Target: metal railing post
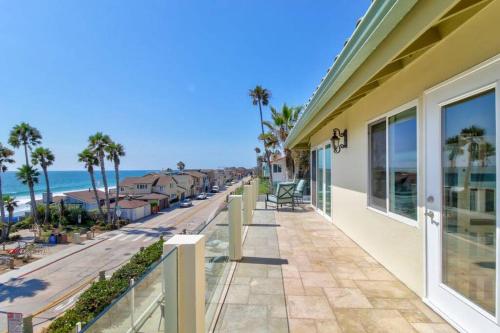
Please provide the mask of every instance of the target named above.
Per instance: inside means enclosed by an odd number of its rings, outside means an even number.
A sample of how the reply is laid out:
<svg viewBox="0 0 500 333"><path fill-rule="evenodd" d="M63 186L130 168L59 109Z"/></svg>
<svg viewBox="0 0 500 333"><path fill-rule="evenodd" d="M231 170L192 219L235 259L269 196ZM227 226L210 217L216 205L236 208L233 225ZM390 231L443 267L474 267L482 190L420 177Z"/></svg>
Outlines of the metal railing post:
<svg viewBox="0 0 500 333"><path fill-rule="evenodd" d="M168 304L169 288L177 288L177 309L175 318L168 310L175 304L167 305L166 308L165 318L167 327L170 321L176 321L176 330L165 330L170 333L178 332L187 333L205 333L205 327L205 235L175 235L165 243L166 247L177 247L177 270L176 283L167 281L166 290L166 302Z"/></svg>
<svg viewBox="0 0 500 333"><path fill-rule="evenodd" d="M135 324L135 288L133 287L134 283L134 279L132 278L130 281L131 290L129 296L130 298L131 296L130 305L130 310L131 326L132 330L134 330Z"/></svg>
<svg viewBox="0 0 500 333"><path fill-rule="evenodd" d="M230 195L229 198L228 216L229 232L229 252L230 260L235 261L241 260L242 256L242 236L241 232L242 226L242 195Z"/></svg>

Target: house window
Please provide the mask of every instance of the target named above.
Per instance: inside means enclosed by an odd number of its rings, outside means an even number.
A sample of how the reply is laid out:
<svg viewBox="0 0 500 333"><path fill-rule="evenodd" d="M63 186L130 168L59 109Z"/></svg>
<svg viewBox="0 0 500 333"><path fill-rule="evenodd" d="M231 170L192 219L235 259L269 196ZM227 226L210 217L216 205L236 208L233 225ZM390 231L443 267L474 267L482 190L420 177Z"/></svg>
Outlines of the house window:
<svg viewBox="0 0 500 333"><path fill-rule="evenodd" d="M142 189L140 190L144 189L147 189L147 185L145 184L138 184L137 187L137 189Z"/></svg>
<svg viewBox="0 0 500 333"><path fill-rule="evenodd" d="M477 196L478 192L477 189L470 189L470 195L469 193L470 201L470 210L473 211L477 211Z"/></svg>
<svg viewBox="0 0 500 333"><path fill-rule="evenodd" d="M281 165L275 164L273 164L273 173L280 173L282 172L282 168Z"/></svg>
<svg viewBox="0 0 500 333"><path fill-rule="evenodd" d="M369 185L368 202L369 206L386 213L392 214L416 221L417 217L417 130L416 107L402 111L385 117L369 125Z"/></svg>
<svg viewBox="0 0 500 333"><path fill-rule="evenodd" d="M488 212L494 212L495 210L495 191L491 189L486 189L485 192L485 211Z"/></svg>

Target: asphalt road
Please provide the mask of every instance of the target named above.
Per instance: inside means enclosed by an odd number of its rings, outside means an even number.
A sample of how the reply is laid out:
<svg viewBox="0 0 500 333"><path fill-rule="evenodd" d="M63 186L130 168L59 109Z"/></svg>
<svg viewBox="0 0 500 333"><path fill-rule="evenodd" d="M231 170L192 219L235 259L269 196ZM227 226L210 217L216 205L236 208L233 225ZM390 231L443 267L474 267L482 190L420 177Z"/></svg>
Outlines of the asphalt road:
<svg viewBox="0 0 500 333"><path fill-rule="evenodd" d="M177 233L182 233L183 229L192 230L215 215L218 208L224 204L227 194L236 189L237 185L233 185L224 191L216 194L205 200L193 201L194 206L187 208L176 208L161 212L136 223L130 224L121 229L101 234L97 237L100 242L79 252L57 261L24 276L0 286L0 311L11 312L21 312L26 315L34 313L66 295L71 294L67 299L34 317L34 324L41 327L44 323L70 308L78 298L81 291L93 277L97 277L100 271L106 271L106 275L110 275L142 247L157 241L162 234L167 239Z"/></svg>

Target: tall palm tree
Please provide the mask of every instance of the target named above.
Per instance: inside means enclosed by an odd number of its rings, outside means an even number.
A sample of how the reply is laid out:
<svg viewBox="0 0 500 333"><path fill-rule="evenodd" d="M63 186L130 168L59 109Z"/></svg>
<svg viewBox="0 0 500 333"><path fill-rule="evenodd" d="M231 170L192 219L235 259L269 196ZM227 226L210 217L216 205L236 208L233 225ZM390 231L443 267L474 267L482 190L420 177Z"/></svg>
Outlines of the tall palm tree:
<svg viewBox="0 0 500 333"><path fill-rule="evenodd" d="M86 169L90 176L92 186L95 197L96 203L100 214L104 221L105 216L102 208L100 204L100 200L98 194L96 184L94 170L94 166L99 166L99 160L91 149L87 148L82 151L82 152L78 154L78 161L84 163Z"/></svg>
<svg viewBox="0 0 500 333"><path fill-rule="evenodd" d="M41 143L42 136L38 129L28 124L29 123L22 122L11 129L9 140L9 144L15 148L24 147L25 159L25 166L30 169L29 157L28 150L32 151L32 147L37 145ZM33 188L30 188L30 201L31 213L33 217L35 224L39 221L37 220L35 196Z"/></svg>
<svg viewBox="0 0 500 333"><path fill-rule="evenodd" d="M37 169L32 166L24 165L18 168L16 175L17 179L23 184L28 186L30 193L34 193L34 184L37 184L39 181L39 173ZM34 224L38 227L37 211L33 211L33 207L31 207L33 220Z"/></svg>
<svg viewBox="0 0 500 333"><path fill-rule="evenodd" d="M183 171L185 168L185 163L181 161L180 160L177 164L177 168L181 171Z"/></svg>
<svg viewBox="0 0 500 333"><path fill-rule="evenodd" d="M285 103L279 111L275 108L270 106L272 121L264 121L263 123L268 129L267 136L268 144L275 148L281 149L287 159L285 159L289 178L293 178L295 165L292 156L291 150L285 148L284 144L292 128L293 128L299 117L302 107L290 107Z"/></svg>
<svg viewBox="0 0 500 333"><path fill-rule="evenodd" d="M49 215L49 207L51 203L51 195L49 179L48 172L48 167L52 165L55 160L55 156L50 149L41 147L37 147L32 154L32 161L33 165L40 165L43 171L45 180L46 186L47 199L45 205L45 210L44 223L48 223Z"/></svg>
<svg viewBox="0 0 500 333"><path fill-rule="evenodd" d="M18 202L15 198L8 195L2 196L2 200L5 204L5 206L8 212L9 216L7 227L5 233L3 233L3 240L5 241L9 238L10 231L12 224L13 216L15 208L18 206Z"/></svg>
<svg viewBox="0 0 500 333"><path fill-rule="evenodd" d="M3 196L2 187L2 173L6 172L8 168L6 164L11 164L15 162L13 158L11 157L14 155L14 151L4 146L0 143L0 221L3 226L5 219L5 212ZM6 230L2 229L3 231L4 232L1 234L5 234Z"/></svg>
<svg viewBox="0 0 500 333"><path fill-rule="evenodd" d="M125 151L124 146L118 143L112 142L106 148L107 155L107 159L113 162L115 171L116 189L115 200L115 204L113 214L113 218L112 222L114 224L117 217L116 214L119 198L119 178L120 180L119 173L120 157L125 156Z"/></svg>
<svg viewBox="0 0 500 333"><path fill-rule="evenodd" d="M110 137L106 135L101 132L97 132L97 133L89 137L89 147L96 155L99 161L99 165L101 170L102 178L105 191L105 200L107 216L107 224L111 223L110 206L107 178L105 170L105 161L104 163L106 149L112 141Z"/></svg>
<svg viewBox="0 0 500 333"><path fill-rule="evenodd" d="M266 106L269 104L269 100L271 96L271 92L267 89L259 85L254 88L249 90L249 95L252 100L252 104L259 107L260 118L261 130L261 135L264 135L264 127L262 110L262 106ZM266 148L265 141L264 143L265 153L269 170L270 180L271 184L273 184L273 180L269 150Z"/></svg>

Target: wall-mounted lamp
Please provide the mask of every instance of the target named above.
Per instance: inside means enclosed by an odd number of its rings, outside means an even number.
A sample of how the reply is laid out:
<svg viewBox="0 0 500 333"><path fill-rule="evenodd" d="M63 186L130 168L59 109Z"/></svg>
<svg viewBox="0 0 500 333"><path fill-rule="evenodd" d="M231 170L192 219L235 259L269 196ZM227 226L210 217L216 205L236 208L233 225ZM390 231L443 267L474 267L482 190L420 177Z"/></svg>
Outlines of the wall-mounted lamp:
<svg viewBox="0 0 500 333"><path fill-rule="evenodd" d="M347 140L347 129L345 129L342 133L338 128L334 128L336 129L333 129L333 134L331 138L332 145L333 147L333 152L338 153L342 150L340 149L346 148L348 147ZM342 137L343 139L343 143L340 143L341 139Z"/></svg>

